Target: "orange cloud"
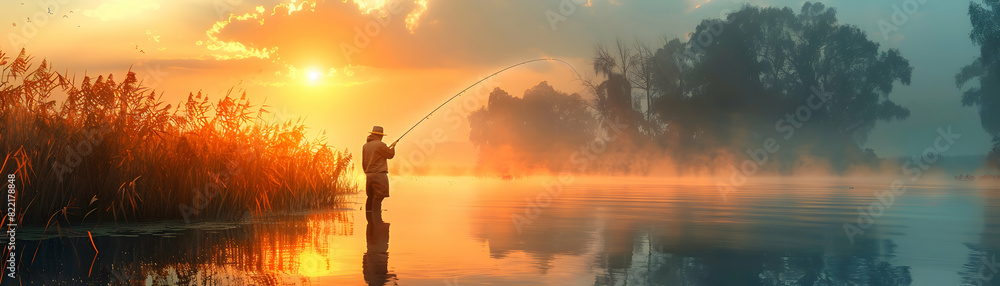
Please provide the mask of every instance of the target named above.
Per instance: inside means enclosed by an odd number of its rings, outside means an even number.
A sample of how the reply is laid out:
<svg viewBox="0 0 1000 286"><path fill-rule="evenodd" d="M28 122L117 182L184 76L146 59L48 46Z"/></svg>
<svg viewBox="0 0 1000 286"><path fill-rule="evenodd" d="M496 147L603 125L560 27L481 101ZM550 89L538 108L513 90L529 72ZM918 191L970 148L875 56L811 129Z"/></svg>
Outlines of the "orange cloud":
<svg viewBox="0 0 1000 286"><path fill-rule="evenodd" d="M411 13L407 15L406 20L405 18L406 28L412 33L416 28L418 22L421 16L427 9L427 0L415 0L416 8Z"/></svg>
<svg viewBox="0 0 1000 286"><path fill-rule="evenodd" d="M244 21L252 19L256 20L261 18L266 10L261 6L257 6L254 12L249 12L242 15L236 15L230 14L225 20L217 21L206 33L208 40L204 42L200 41L196 44L200 45L204 44L210 50L216 53L211 55L218 60L253 58L268 59L275 50L266 48L251 48L237 41L229 41L223 40L218 37L222 30L235 21ZM290 14L294 6L288 9ZM263 24L262 20L257 23Z"/></svg>
<svg viewBox="0 0 1000 286"><path fill-rule="evenodd" d="M441 68L464 67L486 64L491 66L548 54L546 50L564 50L568 44L561 40L575 38L570 33L553 35L551 30L540 29L548 24L543 12L538 12L536 17L525 17L525 11L545 11L552 8L543 3L527 3L515 5L504 2L470 1L453 1L443 5L430 5L428 0L354 0L348 1L295 2L280 4L270 13L249 13L221 21L209 32L208 46L219 53L219 59L247 57L269 58L282 65L288 64L301 68L312 66L324 69L358 65L391 68ZM580 44L575 42L570 47Z"/></svg>

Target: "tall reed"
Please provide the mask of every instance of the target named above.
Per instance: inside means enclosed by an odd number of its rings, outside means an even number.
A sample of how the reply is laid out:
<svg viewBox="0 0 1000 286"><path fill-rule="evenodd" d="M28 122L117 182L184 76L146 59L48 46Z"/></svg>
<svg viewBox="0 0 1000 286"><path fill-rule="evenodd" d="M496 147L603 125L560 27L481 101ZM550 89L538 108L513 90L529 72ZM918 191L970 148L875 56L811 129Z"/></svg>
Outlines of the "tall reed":
<svg viewBox="0 0 1000 286"><path fill-rule="evenodd" d="M36 67L32 67L32 58L23 49L18 56L10 58L0 50L0 146L6 156L2 174L16 173L18 180L18 219L25 223L46 223L102 220L125 221L180 218L192 219L233 217L269 211L333 206L346 193L355 192L357 187L351 179L351 154L326 145L324 134L311 139L306 138L307 129L301 120L281 122L271 120L265 105L253 106L245 93L234 95L231 88L221 100L213 102L199 91L175 107L162 101L162 94L143 86L131 69L119 83L113 75L83 78L79 83L65 74L57 72L44 60ZM51 98L55 95L66 96L61 105Z"/></svg>

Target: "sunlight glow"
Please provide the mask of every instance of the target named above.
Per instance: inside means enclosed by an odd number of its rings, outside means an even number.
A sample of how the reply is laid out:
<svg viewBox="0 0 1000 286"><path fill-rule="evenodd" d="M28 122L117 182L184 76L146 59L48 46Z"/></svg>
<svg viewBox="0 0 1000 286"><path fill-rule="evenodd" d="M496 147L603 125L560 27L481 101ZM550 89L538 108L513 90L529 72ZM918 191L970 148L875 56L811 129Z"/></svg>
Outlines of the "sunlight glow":
<svg viewBox="0 0 1000 286"><path fill-rule="evenodd" d="M315 70L311 70L308 74L308 77L311 82L317 82L321 77L322 76L321 73Z"/></svg>
<svg viewBox="0 0 1000 286"><path fill-rule="evenodd" d="M299 257L299 268L298 270L299 274L310 277L314 277L321 276L328 273L325 266L328 265L327 261L322 256L315 252L310 251L301 253Z"/></svg>
<svg viewBox="0 0 1000 286"><path fill-rule="evenodd" d="M410 13L406 16L405 22L407 30L412 34L416 28L419 20L421 16L427 9L427 0L419 0L414 3L418 6Z"/></svg>
<svg viewBox="0 0 1000 286"><path fill-rule="evenodd" d="M426 12L428 5L427 0L415 0L413 4L415 5L412 11L406 15L404 22L407 30L412 34L415 30L417 28L418 22L423 13ZM380 9L385 8L389 1L385 0L352 0L358 6L360 11L369 14Z"/></svg>
<svg viewBox="0 0 1000 286"><path fill-rule="evenodd" d="M359 10L365 13L370 13L375 10L383 7L387 4L387 0L354 0L354 3L359 6Z"/></svg>

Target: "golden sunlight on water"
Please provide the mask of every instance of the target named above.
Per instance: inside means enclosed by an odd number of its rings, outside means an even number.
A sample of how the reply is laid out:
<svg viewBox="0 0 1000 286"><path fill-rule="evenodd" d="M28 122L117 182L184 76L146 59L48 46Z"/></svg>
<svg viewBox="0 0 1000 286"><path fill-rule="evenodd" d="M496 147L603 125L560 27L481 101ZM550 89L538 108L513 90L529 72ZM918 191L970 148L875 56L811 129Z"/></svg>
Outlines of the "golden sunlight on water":
<svg viewBox="0 0 1000 286"><path fill-rule="evenodd" d="M47 277L91 277L149 285L228 284L280 285L474 285L486 284L521 285L770 285L786 283L876 283L870 281L924 281L948 283L973 275L979 257L1000 248L991 234L1000 233L999 216L984 210L999 203L988 186L938 185L912 186L860 233L849 237L843 225L859 223L859 209L880 200L872 194L885 188L884 180L850 180L815 178L759 180L723 197L715 187L696 180L678 181L628 178L581 178L559 187L552 178L501 180L442 177L397 178L381 213L365 213L356 202L337 210L278 215L242 223L150 224L127 230L96 230L95 243L102 253L75 264L33 264L29 270ZM74 261L64 242L50 239L40 241L39 261ZM363 201L359 195L348 201Z"/></svg>

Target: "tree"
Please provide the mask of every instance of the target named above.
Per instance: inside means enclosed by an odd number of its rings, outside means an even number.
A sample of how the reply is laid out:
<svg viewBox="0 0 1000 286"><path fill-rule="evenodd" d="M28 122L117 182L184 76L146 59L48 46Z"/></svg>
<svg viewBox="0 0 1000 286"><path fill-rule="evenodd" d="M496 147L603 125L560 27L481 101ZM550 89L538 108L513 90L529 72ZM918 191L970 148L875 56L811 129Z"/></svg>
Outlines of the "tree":
<svg viewBox="0 0 1000 286"><path fill-rule="evenodd" d="M823 4L806 2L798 14L787 8L745 6L724 19L705 20L697 27L686 44L674 39L659 49L653 59L662 95L654 101L655 112L666 122L668 128L682 133L667 133L680 138L689 147L697 147L701 150L719 147L743 147L749 143L757 144L769 135L791 135L799 145L822 157L842 161L834 165L842 168L851 162L851 154L861 156L860 144L865 140L876 122L906 119L910 112L888 98L895 83L909 84L912 68L896 49L881 51L879 44L869 40L864 32L856 26L838 23L835 8L826 8ZM816 91L826 91L833 95L796 121L808 121L809 127L775 134L776 122L797 111L797 107L806 106Z"/></svg>
<svg viewBox="0 0 1000 286"><path fill-rule="evenodd" d="M906 119L911 112L888 98L896 84L910 84L912 68L897 49L883 49L856 26L837 22L835 9L807 1L797 13L790 8L746 6L722 19L708 19L701 22L684 42L673 38L654 51L637 41L631 45L619 39L611 50L599 45L594 50L593 69L598 78L588 84L594 96L593 106L602 118L628 125L602 153L602 171L640 173L653 162L674 161L679 168L716 168L722 160L734 159L741 161L748 147L758 148L766 139L777 138L784 152L770 156L772 164L765 168L782 171L797 167L802 156L816 157L826 161L836 170L846 170L850 165L876 164L876 154L860 147L877 122ZM469 116L473 126L472 141L490 154L505 154L508 161L521 160L554 166L559 162L516 157L529 154L551 155L550 145L536 146L537 138L556 144L567 144L561 138L544 137L554 131L569 133L571 129L544 129L546 125L568 119L551 117L553 111L542 106L547 102L515 98L498 89L491 96L489 105ZM554 101L583 115L586 104L574 99L570 102ZM581 116L568 117L573 126L584 123ZM543 85L532 89L546 94L556 92ZM648 109L642 114L642 96ZM665 152L669 158L656 156Z"/></svg>
<svg viewBox="0 0 1000 286"><path fill-rule="evenodd" d="M593 114L588 110L587 102L578 94L567 94L556 90L545 81L527 90L522 98L516 98L498 87L491 92L487 106L480 108L469 115L470 127L470 140L479 150L479 167L507 173L536 169L557 169L564 168L571 152L592 141L596 125Z"/></svg>
<svg viewBox="0 0 1000 286"><path fill-rule="evenodd" d="M962 68L955 77L956 85L960 88L971 81L978 80L978 86L973 86L963 92L962 105L978 107L980 114L980 120L985 131L994 137L994 146L989 157L992 166L1000 166L1000 0L985 0L983 5L974 2L970 3L968 14L973 27L970 36L974 44L980 47L980 55L970 64Z"/></svg>
<svg viewBox="0 0 1000 286"><path fill-rule="evenodd" d="M632 48L635 52L635 64L628 76L635 87L643 92L644 102L646 109L644 116L644 124L647 135L653 136L658 130L656 130L652 112L652 100L659 91L656 88L655 62L653 60L654 54L649 46L636 39Z"/></svg>
<svg viewBox="0 0 1000 286"><path fill-rule="evenodd" d="M597 84L590 83L590 88L595 96L594 102L597 110L604 119L623 123L629 126L624 137L633 138L639 133L638 129L643 117L636 109L633 99L633 81L628 77L635 66L636 56L632 48L619 39L614 52L602 46L596 46L593 62L594 72L599 76L604 76L603 80Z"/></svg>
<svg viewBox="0 0 1000 286"><path fill-rule="evenodd" d="M653 84L658 92L650 102L650 110L656 117L650 120L661 126L662 133L659 139L669 139L675 143L663 146L667 147L690 146L694 133L684 127L693 126L688 119L693 117L685 107L689 105L687 101L690 97L690 90L684 84L691 68L690 64L679 58L688 49L688 45L677 39L666 41L664 46L658 49L652 57L647 59L653 74Z"/></svg>

